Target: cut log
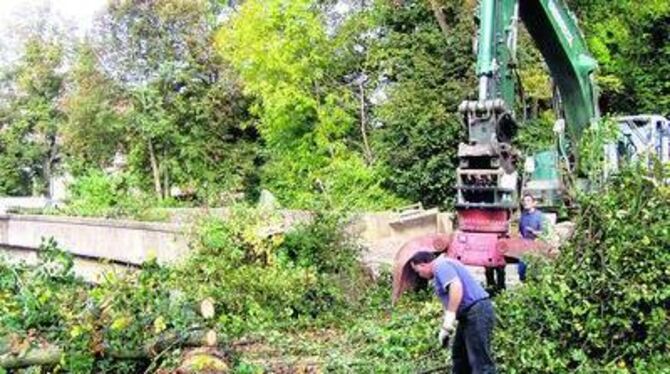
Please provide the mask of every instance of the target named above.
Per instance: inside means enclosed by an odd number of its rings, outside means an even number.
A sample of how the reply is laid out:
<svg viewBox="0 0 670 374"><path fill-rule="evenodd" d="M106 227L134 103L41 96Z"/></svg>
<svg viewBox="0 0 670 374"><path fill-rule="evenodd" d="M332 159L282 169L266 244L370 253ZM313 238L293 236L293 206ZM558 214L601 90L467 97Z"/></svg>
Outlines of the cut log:
<svg viewBox="0 0 670 374"><path fill-rule="evenodd" d="M32 348L23 354L19 355L8 353L0 355L0 367L7 369L34 366L49 365L53 365L59 362L63 352L58 346L48 346L47 347L37 348Z"/></svg>
<svg viewBox="0 0 670 374"><path fill-rule="evenodd" d="M212 340L211 331L200 330L196 330L191 332L181 334L172 332L164 334L147 342L142 348L133 350L126 350L114 348L105 345L101 352L94 352L100 356L104 356L126 360L136 360L150 358L154 357L162 351L171 347L194 347L207 346ZM8 369L40 365L54 365L59 362L64 352L62 348L56 345L50 344L44 344L38 347L32 347L20 353L11 352L12 340L9 338L0 338L0 368Z"/></svg>

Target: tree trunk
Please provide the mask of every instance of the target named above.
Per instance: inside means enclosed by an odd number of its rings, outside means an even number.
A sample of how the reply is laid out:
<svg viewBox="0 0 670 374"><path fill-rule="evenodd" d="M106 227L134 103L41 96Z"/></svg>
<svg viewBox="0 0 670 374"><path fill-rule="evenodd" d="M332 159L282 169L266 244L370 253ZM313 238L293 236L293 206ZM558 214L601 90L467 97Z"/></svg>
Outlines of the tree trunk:
<svg viewBox="0 0 670 374"><path fill-rule="evenodd" d="M48 346L46 347L29 349L26 353L21 355L5 354L0 355L0 368L8 369L33 366L48 365L53 365L58 363L63 353L62 349L56 346Z"/></svg>
<svg viewBox="0 0 670 374"><path fill-rule="evenodd" d="M148 147L152 171L155 190L156 196L161 200L163 195L162 190L161 183L159 166L156 157L152 141L150 139L148 142Z"/></svg>
<svg viewBox="0 0 670 374"><path fill-rule="evenodd" d="M45 160L43 168L44 168L43 174L46 191L45 192L46 197L49 198L51 197L51 163L49 159L50 158L48 155L46 160Z"/></svg>
<svg viewBox="0 0 670 374"><path fill-rule="evenodd" d="M164 151L163 156L163 161L161 164L161 166L163 174L163 198L169 198L170 196L169 179L169 172L168 163L166 162L167 158Z"/></svg>
<svg viewBox="0 0 670 374"><path fill-rule="evenodd" d="M445 38L449 38L449 27L445 15L443 11L443 7L440 5L438 0L430 0L430 4L433 11L434 15Z"/></svg>
<svg viewBox="0 0 670 374"><path fill-rule="evenodd" d="M52 135L45 135L45 142L47 146L47 153L46 153L43 165L43 176L46 190L45 194L47 198L51 198L52 192L51 186L52 182L53 169L57 160L58 152L56 140L56 137Z"/></svg>
<svg viewBox="0 0 670 374"><path fill-rule="evenodd" d="M368 142L366 130L366 115L365 94L363 82L359 84L360 102L360 128L364 145L364 152L366 160L368 165L372 164L373 160L372 152Z"/></svg>
<svg viewBox="0 0 670 374"><path fill-rule="evenodd" d="M198 330L183 334L173 333L167 333L158 338L149 341L141 348L134 350L123 350L113 349L106 346L96 354L126 360L136 360L154 357L159 354L164 350L173 347L188 347L209 346L207 331L201 330ZM0 368L11 369L39 365L55 365L60 361L61 357L64 352L62 348L56 345L48 344L37 347L30 348L26 351L19 354L10 353L10 345L7 339L0 338ZM232 343L231 346L241 344Z"/></svg>

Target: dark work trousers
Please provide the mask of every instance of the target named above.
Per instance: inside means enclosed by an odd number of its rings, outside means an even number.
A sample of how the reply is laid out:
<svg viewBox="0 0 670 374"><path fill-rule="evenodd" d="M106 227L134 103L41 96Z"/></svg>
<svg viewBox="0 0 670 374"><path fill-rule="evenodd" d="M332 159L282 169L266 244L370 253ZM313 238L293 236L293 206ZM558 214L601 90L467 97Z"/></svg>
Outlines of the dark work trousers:
<svg viewBox="0 0 670 374"><path fill-rule="evenodd" d="M486 285L489 291L495 294L502 290L506 288L506 283L505 265L500 267L490 268L489 267L485 268Z"/></svg>
<svg viewBox="0 0 670 374"><path fill-rule="evenodd" d="M460 316L452 348L453 374L488 374L496 372L491 350L491 338L492 338L495 316L492 304L489 298L476 303Z"/></svg>

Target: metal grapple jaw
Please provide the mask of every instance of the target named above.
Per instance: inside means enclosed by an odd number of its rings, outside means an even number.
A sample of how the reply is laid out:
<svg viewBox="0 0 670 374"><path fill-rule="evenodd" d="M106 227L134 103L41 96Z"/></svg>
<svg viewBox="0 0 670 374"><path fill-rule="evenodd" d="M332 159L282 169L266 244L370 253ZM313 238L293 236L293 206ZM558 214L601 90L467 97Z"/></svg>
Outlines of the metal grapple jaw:
<svg viewBox="0 0 670 374"><path fill-rule="evenodd" d="M511 209L516 206L518 198L517 193L518 178L515 167L517 154L510 143L515 131L516 125L503 100L497 99L481 101L463 101L458 109L465 117L469 135L468 143L461 143L458 150L459 164L457 171L457 208L470 209L474 208Z"/></svg>

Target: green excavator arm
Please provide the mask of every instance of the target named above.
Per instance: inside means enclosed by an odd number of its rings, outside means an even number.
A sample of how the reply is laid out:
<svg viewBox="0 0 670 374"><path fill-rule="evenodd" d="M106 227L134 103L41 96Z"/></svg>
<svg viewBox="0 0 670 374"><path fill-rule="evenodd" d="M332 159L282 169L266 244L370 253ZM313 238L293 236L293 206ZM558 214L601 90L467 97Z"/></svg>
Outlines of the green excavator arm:
<svg viewBox="0 0 670 374"><path fill-rule="evenodd" d="M512 145L517 126L515 104L517 88L516 53L518 22L523 22L543 57L558 88L561 101L562 117L553 128L558 136L557 149L540 152L527 159L534 162L530 178L524 186L525 192L538 192L550 206L560 200L562 174L559 167L559 154L569 173L571 160L567 153L574 152L584 130L598 123L599 117L597 88L592 79L598 65L589 53L576 19L562 0L480 0L478 16L479 28L477 38L477 67L478 89L477 99L464 101L458 108L465 118L468 130L468 141L460 144L458 149L459 165L457 169L457 229L450 237L447 255L469 265L487 267L487 285L497 287L504 286L504 271L498 271L498 280L494 281L493 268L504 269L509 257L517 257L525 252L542 249L542 242L510 237L511 212L519 206L519 181L517 170L518 153ZM630 157L644 160L647 150L654 149L663 161L670 162L670 122L660 116L631 116L618 119L621 134L625 135L624 148L628 149ZM398 269L405 269L407 256L402 257L402 248L395 265L394 278L394 297L402 291L403 273ZM406 244L427 243L436 243L431 236L426 235ZM619 156L610 148L615 160Z"/></svg>
<svg viewBox="0 0 670 374"><path fill-rule="evenodd" d="M468 142L459 146L460 165L458 172L458 207L465 209L483 208L488 209L510 209L518 205L518 194L509 192L516 189L514 178L508 176L516 169L515 165L517 152L511 144L518 124L514 106L517 91L516 58L518 23L523 22L543 57L558 88L563 110L563 127L557 129L563 145L577 144L583 131L599 119L597 87L592 78L597 69L597 61L589 54L584 37L578 27L576 18L568 9L563 0L481 0L478 15L479 28L477 38L477 75L479 83L477 100L465 101L459 106L459 111L465 116L469 131Z"/></svg>
<svg viewBox="0 0 670 374"><path fill-rule="evenodd" d="M569 11L562 0L482 0L480 6L477 60L477 72L480 82L479 101L502 99L507 110L513 113L513 105L515 98L516 38L519 19L523 22L542 55L561 94L563 102L568 130L576 138L594 119L598 118L597 93L592 77L598 65L588 52L587 46L574 15Z"/></svg>
<svg viewBox="0 0 670 374"><path fill-rule="evenodd" d="M581 137L581 133L594 121L599 118L598 99L597 87L593 81L593 75L597 68L597 61L589 54L585 40L577 24L577 20L573 13L569 11L562 0L524 0L519 2L521 18L548 66L552 77L558 88L561 96L567 133L574 143Z"/></svg>

